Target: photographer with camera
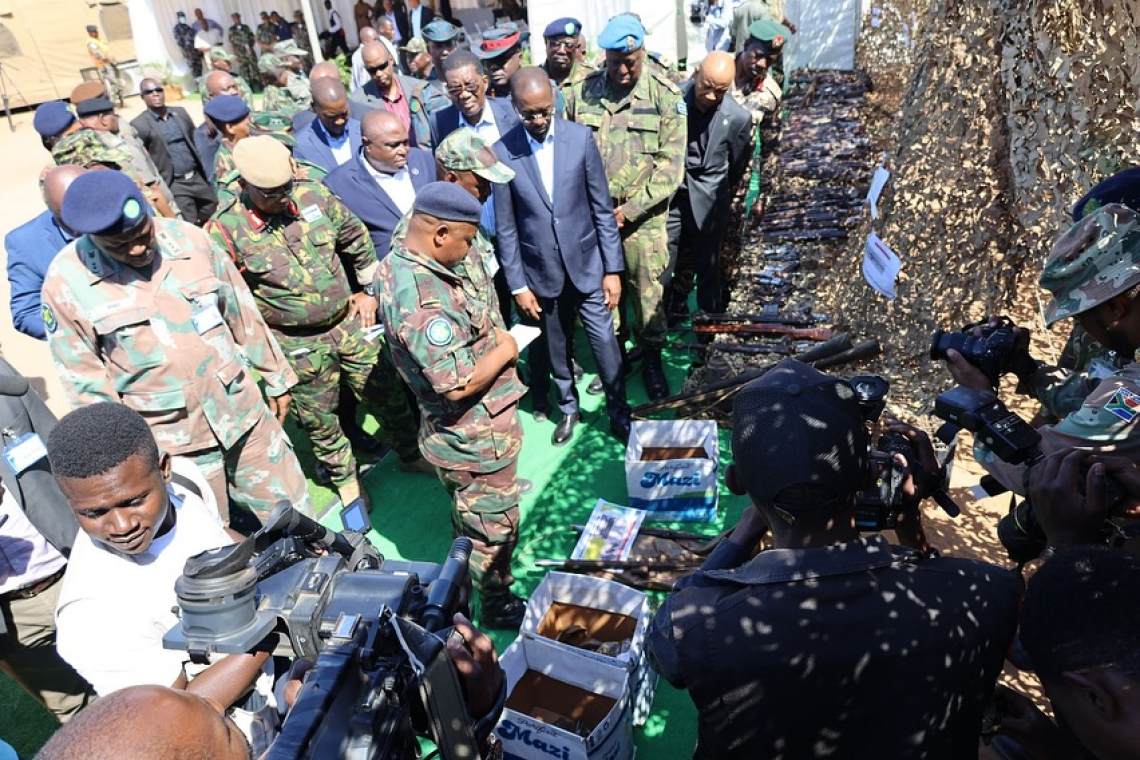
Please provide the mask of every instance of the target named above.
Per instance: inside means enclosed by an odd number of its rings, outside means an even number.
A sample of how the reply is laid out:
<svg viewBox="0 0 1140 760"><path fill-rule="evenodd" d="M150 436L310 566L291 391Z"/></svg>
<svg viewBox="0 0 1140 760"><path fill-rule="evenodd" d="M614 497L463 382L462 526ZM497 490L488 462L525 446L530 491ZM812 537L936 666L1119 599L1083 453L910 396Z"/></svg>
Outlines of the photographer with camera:
<svg viewBox="0 0 1140 760"><path fill-rule="evenodd" d="M1140 366L1133 360L1140 343L1140 215L1123 205L1109 204L1089 214L1058 239L1048 257L1039 283L1054 296L1044 312L1047 326L1067 317L1075 318L1090 337L1103 347L1129 359L1129 364L1098 379L1097 371L1079 376L1079 386L1069 385L1070 391L1086 394L1078 409L1074 404L1051 410L1063 418L1058 423L1040 428L1042 452L1047 453L1069 447L1091 450L1108 450L1127 456L1140 452L1136 419L1140 412ZM1011 371L1018 376L1022 390L1047 387L1055 369L1033 359L1028 354L1028 331L1014 330L1016 346L987 374L979 364L984 352L972 352L973 362L958 349L932 350L932 355L944 356L951 374L960 385L977 390L994 391L1000 372ZM1022 467L1003 463L983 447L975 447L975 458L1006 487L1019 494L1024 494Z"/></svg>
<svg viewBox="0 0 1140 760"><path fill-rule="evenodd" d="M724 474L729 489L752 500L727 540L720 543L697 573L680 581L658 612L648 634L651 663L674 685L688 690L699 711L698 758L814 757L962 758L976 753L981 719L1016 626L1017 589L1010 573L985 563L940 557L926 545L918 507L929 486L917 490L904 457L894 456L904 475L896 530L900 545L891 545L882 534L859 535L856 507L871 478L870 437L855 388L790 358L744 388L736 397L733 413L733 461ZM926 469L935 471L934 454L926 435L896 423L889 429L906 437ZM757 541L770 528L774 547L752 556Z"/></svg>

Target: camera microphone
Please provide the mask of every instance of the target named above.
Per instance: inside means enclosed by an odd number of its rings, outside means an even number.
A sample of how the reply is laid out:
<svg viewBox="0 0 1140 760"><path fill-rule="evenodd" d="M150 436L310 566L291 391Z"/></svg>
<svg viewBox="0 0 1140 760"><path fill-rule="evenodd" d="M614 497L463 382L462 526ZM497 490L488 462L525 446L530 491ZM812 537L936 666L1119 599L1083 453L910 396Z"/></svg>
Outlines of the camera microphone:
<svg viewBox="0 0 1140 760"><path fill-rule="evenodd" d="M453 608L456 596L465 582L465 575L468 570L468 563L473 547L473 541L466 536L455 539L446 560L442 564L440 573L435 581L431 583L425 606L422 614L423 628L429 632L435 632L450 625L446 611Z"/></svg>

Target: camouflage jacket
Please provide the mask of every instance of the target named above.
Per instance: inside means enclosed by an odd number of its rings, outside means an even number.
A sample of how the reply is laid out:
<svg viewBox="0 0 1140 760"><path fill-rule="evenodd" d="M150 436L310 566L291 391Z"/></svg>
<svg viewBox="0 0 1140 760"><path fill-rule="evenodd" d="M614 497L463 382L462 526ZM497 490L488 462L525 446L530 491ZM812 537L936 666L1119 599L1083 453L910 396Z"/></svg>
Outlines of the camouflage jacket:
<svg viewBox="0 0 1140 760"><path fill-rule="evenodd" d="M223 208L241 193L240 178L240 172L234 167L224 177L215 177L215 189L218 200L217 209ZM303 181L322 182L327 175L327 170L306 160L294 157L293 161L295 166L294 179L299 182ZM273 136L279 139L292 136L274 133ZM291 146L287 143L291 151L295 146L295 141Z"/></svg>
<svg viewBox="0 0 1140 760"><path fill-rule="evenodd" d="M1085 400L1103 379L1122 369L1127 360L1093 340L1078 324L1074 324L1074 329L1063 351L1059 366L1041 364L1022 390L1035 397L1052 416L1061 418L1081 408Z"/></svg>
<svg viewBox="0 0 1140 760"><path fill-rule="evenodd" d="M268 84L264 86L262 96L262 105L260 110L264 112L273 111L279 112L291 117L299 110L300 110L292 100L283 87L276 85Z"/></svg>
<svg viewBox="0 0 1140 760"><path fill-rule="evenodd" d="M226 205L218 209L207 226L219 249L227 251L249 286L265 321L275 327L331 327L340 322L346 313L352 288L345 266L351 265L359 282L373 282L377 260L366 226L355 216L320 182L300 181L295 183L289 212L265 218L254 207L245 193L229 197Z"/></svg>
<svg viewBox="0 0 1140 760"><path fill-rule="evenodd" d="M663 75L646 67L634 88L627 93L614 93L604 70L594 72L570 87L566 94L566 118L593 129L606 169L611 196L630 224L636 224L648 217L666 212L668 201L684 180L687 124L686 108L679 89Z"/></svg>
<svg viewBox="0 0 1140 760"><path fill-rule="evenodd" d="M173 29L173 34L177 45L188 60L200 55L194 47L195 31L190 25L183 23L177 23Z"/></svg>
<svg viewBox="0 0 1140 760"><path fill-rule="evenodd" d="M506 367L482 395L450 402L444 394L468 385L477 361L496 346L496 328L502 324L495 310L482 298L471 298L461 275L395 241L389 255L381 262L377 280L382 293L382 311L395 366L419 400L422 416L418 443L426 460L443 469L494 473L518 457L523 433L516 406L526 390L513 366Z"/></svg>
<svg viewBox="0 0 1140 760"><path fill-rule="evenodd" d="M233 160L232 149L223 142L219 144L215 158L214 171L214 179L215 189L219 190L225 187L224 182L228 179L232 179L232 175L236 174L236 165Z"/></svg>
<svg viewBox="0 0 1140 760"><path fill-rule="evenodd" d="M267 49L277 40L276 29L272 23L266 22L261 24L257 27L255 36L257 43Z"/></svg>
<svg viewBox="0 0 1140 760"><path fill-rule="evenodd" d="M86 235L68 245L50 264L43 288L43 314L52 355L72 405L78 406L103 401L122 402L146 417L160 446L173 455L233 446L268 410L247 364L256 368L266 382L270 396L282 395L298 380L257 311L252 295L224 253L215 249L205 232L187 223L155 217L158 253L149 273L133 269L106 257Z"/></svg>
<svg viewBox="0 0 1140 760"><path fill-rule="evenodd" d="M256 36L253 30L247 25L243 23L233 25L229 28L227 36L235 55L241 55L242 51L248 51L252 54L256 40Z"/></svg>
<svg viewBox="0 0 1140 760"><path fill-rule="evenodd" d="M571 70L561 84L555 84L555 103L556 115L561 116L565 113L566 93L577 83L596 70L591 63L584 61L574 61ZM549 59L540 66L550 76L553 83L554 79L549 70Z"/></svg>

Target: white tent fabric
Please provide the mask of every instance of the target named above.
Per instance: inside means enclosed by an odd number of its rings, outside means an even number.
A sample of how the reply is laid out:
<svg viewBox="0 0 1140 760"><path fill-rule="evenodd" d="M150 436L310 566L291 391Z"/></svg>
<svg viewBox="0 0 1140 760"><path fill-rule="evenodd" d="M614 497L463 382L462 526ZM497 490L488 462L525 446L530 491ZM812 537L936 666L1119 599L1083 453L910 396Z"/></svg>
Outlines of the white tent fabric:
<svg viewBox="0 0 1140 760"><path fill-rule="evenodd" d="M799 32L791 37L785 49L785 71L807 67L851 70L855 65L855 48L859 33L862 7L862 0L788 0L786 7L786 17L798 26Z"/></svg>

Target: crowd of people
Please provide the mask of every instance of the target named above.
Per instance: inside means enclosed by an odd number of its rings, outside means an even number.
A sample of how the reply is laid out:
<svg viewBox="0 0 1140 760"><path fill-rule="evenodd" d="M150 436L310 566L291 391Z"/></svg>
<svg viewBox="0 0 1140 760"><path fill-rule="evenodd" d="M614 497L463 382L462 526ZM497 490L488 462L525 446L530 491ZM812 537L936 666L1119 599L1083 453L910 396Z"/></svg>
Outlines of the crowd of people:
<svg viewBox="0 0 1140 760"><path fill-rule="evenodd" d="M201 87L205 118L198 126L154 78L139 84L146 111L126 124L105 81L80 84L69 100L39 107L33 123L54 163L39 178L46 210L5 239L15 327L47 343L74 410L57 423L13 366L0 362L4 452L0 542L1 666L68 725L43 749L43 758L184 756L190 745L212 757L247 756L268 746L299 685L274 669L273 642L203 663L161 647L161 635L176 624L174 583L189 555L243 538L282 500L312 515L308 484L283 423L291 416L315 453L314 478L333 487L344 504L369 503L357 460L393 451L400 470L435 477L452 498L452 535L468 537L481 627L517 630L525 605L512 589L521 495L533 487L518 470L524 396L536 421L554 416L551 444L567 445L581 422L575 331L582 324L597 372L587 391L604 396L610 434L624 442L631 433L626 381L637 362L650 399L670 395L661 359L671 321L684 318L692 288L700 311L723 312L728 296L720 255L742 176L758 156L758 133L779 123L783 44L794 31L776 2L740 2L726 36L686 79L646 47L646 31L635 14L616 15L593 38L601 54L590 57L582 22L564 17L544 28L545 64L524 66L525 32L506 22L468 43L443 9L386 1L354 8L361 45L348 55L343 23L328 1L326 52L347 54L348 82L332 62L309 65L308 32L268 12L255 32L235 14L228 34L199 10L174 30ZM904 478L895 546L880 534L859 534L854 517L873 443L851 384L787 359L736 397L727 487L752 504L698 572L678 583L649 628L648 655L655 670L690 694L699 712L697 757L959 758L975 754L987 715L1004 758L1125 758L1140 754L1129 716L1135 691L1123 605L1137 577L1130 556L1104 546L1104 519L1125 512L1105 495L1107 481L1140 500L1140 473L1130 455L1140 398L1134 354L1140 346L1140 219L1136 178L1126 173L1101 184L1074 209L1075 226L1055 245L1040 282L1054 295L1047 318L1077 320L1072 362L1057 368L1031 359L1024 329L1008 368L1043 405L1044 458L1030 469L1001 462L983 446L975 455L1016 493L1028 492L1050 550L1024 596L1012 573L987 563L941 556L926 540L918 504L943 484L940 478ZM506 689L489 639L459 615L447 647L460 675L476 736L490 755ZM1057 716L1051 721L1023 696L994 685L1007 657L1041 675ZM960 385L993 393L994 380L952 349L947 364ZM942 473L924 433L891 420L927 473ZM126 743L125 720L175 724L181 729ZM522 378L514 323L540 327ZM363 410L379 423L375 436L360 427Z"/></svg>

